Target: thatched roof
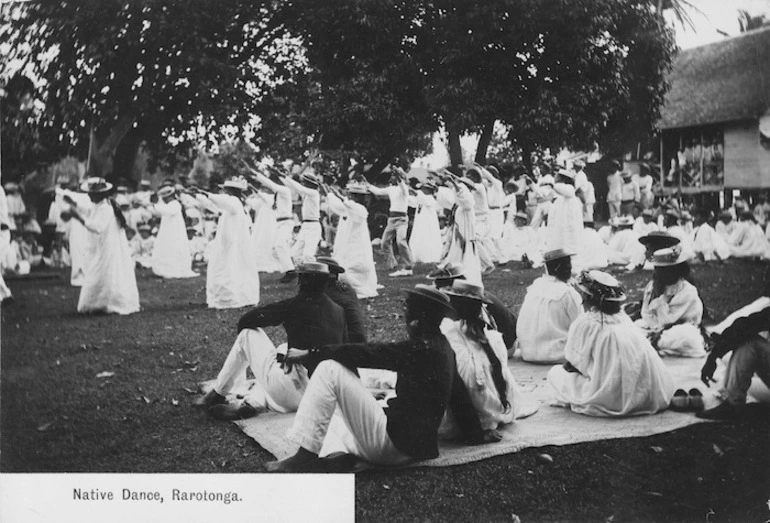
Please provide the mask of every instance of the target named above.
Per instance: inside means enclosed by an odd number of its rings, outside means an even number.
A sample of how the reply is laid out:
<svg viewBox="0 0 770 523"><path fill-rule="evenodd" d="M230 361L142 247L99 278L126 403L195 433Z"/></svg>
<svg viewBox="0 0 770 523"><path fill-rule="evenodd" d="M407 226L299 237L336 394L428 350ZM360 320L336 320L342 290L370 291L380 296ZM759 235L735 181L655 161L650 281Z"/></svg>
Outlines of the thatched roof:
<svg viewBox="0 0 770 523"><path fill-rule="evenodd" d="M672 87L666 96L659 123L661 129L696 126L758 117L770 109L770 27L749 32L711 44L682 51L676 58L669 78Z"/></svg>

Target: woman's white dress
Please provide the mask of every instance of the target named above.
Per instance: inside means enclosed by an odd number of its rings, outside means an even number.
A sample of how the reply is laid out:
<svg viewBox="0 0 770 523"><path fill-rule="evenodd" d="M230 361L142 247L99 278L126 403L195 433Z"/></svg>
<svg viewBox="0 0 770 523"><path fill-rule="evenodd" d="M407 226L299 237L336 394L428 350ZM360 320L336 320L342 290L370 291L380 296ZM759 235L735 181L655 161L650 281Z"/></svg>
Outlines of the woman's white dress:
<svg viewBox="0 0 770 523"><path fill-rule="evenodd" d="M78 287L83 285L86 276L85 272L88 262L88 232L84 225L78 220L70 220L69 237L69 241L71 264L71 270L70 285ZM55 191L57 195L67 195L76 203L76 207L80 215L87 218L93 207L93 205L88 195L84 193L73 192L68 190L59 188ZM64 202L67 211L73 207Z"/></svg>
<svg viewBox="0 0 770 523"><path fill-rule="evenodd" d="M249 198L248 203L255 212L255 218L251 229L251 237L254 245L256 269L261 272L275 272L279 270L278 262L274 254L274 247L277 229L277 215L274 208L275 196L270 194L261 192L253 198Z"/></svg>
<svg viewBox="0 0 770 523"><path fill-rule="evenodd" d="M125 315L140 311L138 290L134 270L134 264L125 233L119 226L109 199L105 199L94 206L88 218L84 219L87 232L87 264L85 268L85 276L81 289L77 309L79 313L100 312L113 313Z"/></svg>
<svg viewBox="0 0 770 523"><path fill-rule="evenodd" d="M582 314L571 326L565 347L565 358L581 373L567 372L561 365L552 367L548 374L548 380L555 393L556 400L569 406L573 412L594 416L631 416L657 413L667 408L675 388L673 378L654 349L644 335L623 311L613 315L603 314L595 309Z"/></svg>
<svg viewBox="0 0 770 523"><path fill-rule="evenodd" d="M744 258L759 257L766 258L770 257L770 245L767 240L764 233L759 225L750 221L741 221L738 225L730 237L729 242L732 256L738 258Z"/></svg>
<svg viewBox="0 0 770 523"><path fill-rule="evenodd" d="M525 361L539 363L552 363L564 360L564 348L570 327L582 311L582 300L576 290L570 285L550 275L545 275L535 280L529 286L520 310L516 326L517 340L521 352L521 356Z"/></svg>
<svg viewBox="0 0 770 523"><path fill-rule="evenodd" d="M451 263L461 264L465 278L472 283L482 284L481 265L475 239L476 233L474 209L474 198L467 186L460 184L455 194L456 208L454 214L454 222L449 232L448 243L445 253L439 266L443 267Z"/></svg>
<svg viewBox="0 0 770 523"><path fill-rule="evenodd" d="M160 201L155 204L155 212L161 216L158 232L154 242L151 265L154 274L164 278L186 278L198 276L192 269L192 260L181 203L175 199L167 203Z"/></svg>
<svg viewBox="0 0 770 523"><path fill-rule="evenodd" d="M642 303L641 318L635 323L649 335L661 333L658 343L658 350L661 355L698 358L705 355L704 341L700 331L703 312L703 305L696 287L686 280L681 279L677 283L667 286L661 295L652 298L653 283L649 282L645 289Z"/></svg>
<svg viewBox="0 0 770 523"><path fill-rule="evenodd" d="M368 221L368 211L365 206L348 199L342 200L334 194L329 194L327 204L330 211L339 216L337 231L333 247L333 254L337 262L345 268L345 272L339 275L339 279L352 287L359 299L377 296L378 281L374 263Z"/></svg>
<svg viewBox="0 0 770 523"><path fill-rule="evenodd" d="M436 264L440 261L442 250L441 236L438 219L437 202L433 196L422 193L418 193L415 198L418 205L409 242L413 262Z"/></svg>
<svg viewBox="0 0 770 523"><path fill-rule="evenodd" d="M260 288L259 275L254 262L255 256L254 247L250 234L251 220L239 198L225 194L212 194L207 198L221 213L217 226L216 234L210 246L206 289L208 306L216 309L235 308L259 304ZM205 201L206 196L197 196Z"/></svg>
<svg viewBox="0 0 770 523"><path fill-rule="evenodd" d="M458 372L468 391L483 430L497 429L498 425L513 422L521 408L520 391L507 364L508 356L502 334L497 331L485 329L486 338L495 355L501 363L501 371L506 384L506 398L509 403L509 409L504 409L492 376L492 365L482 347L468 336L463 322L445 319L441 325L441 330L455 353Z"/></svg>

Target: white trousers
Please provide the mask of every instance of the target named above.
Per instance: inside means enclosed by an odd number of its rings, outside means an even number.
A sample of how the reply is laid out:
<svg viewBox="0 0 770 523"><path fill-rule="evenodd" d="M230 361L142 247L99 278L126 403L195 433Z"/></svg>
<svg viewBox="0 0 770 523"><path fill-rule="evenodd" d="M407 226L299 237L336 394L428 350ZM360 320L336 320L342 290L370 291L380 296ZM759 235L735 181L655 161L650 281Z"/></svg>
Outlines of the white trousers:
<svg viewBox="0 0 770 523"><path fill-rule="evenodd" d="M302 365L294 365L290 373L286 375L277 361L276 356L278 352L269 338L262 329L244 329L239 334L217 378L214 390L219 394L225 396L246 379L246 368L250 367L255 377L256 384L245 397L245 402L254 407L264 407L277 412L285 413L297 410L308 383L307 371Z"/></svg>
<svg viewBox="0 0 770 523"><path fill-rule="evenodd" d="M295 261L302 262L311 260L315 258L318 246L322 238L322 229L320 223L316 222L303 222L293 247L293 256Z"/></svg>
<svg viewBox="0 0 770 523"><path fill-rule="evenodd" d="M372 463L396 465L412 460L396 448L387 433L387 416L382 408L362 382L354 373L339 363L331 360L325 360L318 365L308 386L303 400L295 416L294 423L288 434L288 439L312 453L320 454L335 410L338 406L345 424L353 437L352 442L356 448L348 448L350 452Z"/></svg>
<svg viewBox="0 0 770 523"><path fill-rule="evenodd" d="M291 242L294 225L293 219L289 219L277 222L277 228L273 248L273 257L277 262L281 271L286 272L295 268L291 258Z"/></svg>

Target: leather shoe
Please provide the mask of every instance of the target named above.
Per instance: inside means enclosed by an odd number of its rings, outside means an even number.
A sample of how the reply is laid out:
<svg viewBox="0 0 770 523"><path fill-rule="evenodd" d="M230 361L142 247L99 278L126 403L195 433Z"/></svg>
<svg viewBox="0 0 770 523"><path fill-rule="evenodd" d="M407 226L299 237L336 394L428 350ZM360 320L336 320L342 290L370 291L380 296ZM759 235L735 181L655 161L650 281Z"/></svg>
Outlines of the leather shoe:
<svg viewBox="0 0 770 523"><path fill-rule="evenodd" d="M207 411L208 415L216 419L228 421L239 420L250 418L255 416L260 412L252 406L245 403L237 405L227 403L225 404L218 404L210 407Z"/></svg>
<svg viewBox="0 0 770 523"><path fill-rule="evenodd" d="M219 394L212 388L205 395L198 398L193 402L193 406L197 408L207 408L219 404L226 404L227 402L226 397Z"/></svg>

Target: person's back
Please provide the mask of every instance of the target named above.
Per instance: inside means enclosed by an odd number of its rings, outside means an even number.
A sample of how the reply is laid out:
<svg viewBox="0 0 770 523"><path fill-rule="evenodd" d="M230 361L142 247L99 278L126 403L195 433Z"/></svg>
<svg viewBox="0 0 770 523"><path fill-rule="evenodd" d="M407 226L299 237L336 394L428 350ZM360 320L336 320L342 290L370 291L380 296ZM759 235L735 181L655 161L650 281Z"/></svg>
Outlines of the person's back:
<svg viewBox="0 0 770 523"><path fill-rule="evenodd" d="M673 379L664 364L642 332L636 328L620 306L626 298L625 291L613 276L599 271L582 272L577 283L586 310L571 326L564 350L566 362L551 369L548 374L548 381L553 388L557 402L578 413L595 416L624 416L653 414L667 408L674 391Z"/></svg>
<svg viewBox="0 0 770 523"><path fill-rule="evenodd" d="M548 363L562 361L564 357L564 346L569 328L581 311L579 294L567 283L571 275L570 253L554 251L544 254L548 273L534 281L528 289L518 317L516 330L522 359L529 362Z"/></svg>

